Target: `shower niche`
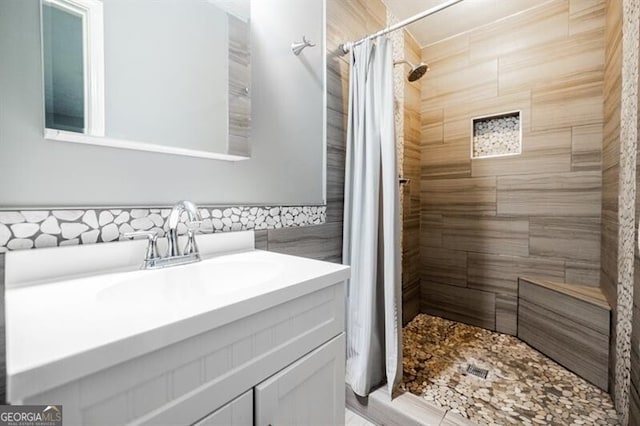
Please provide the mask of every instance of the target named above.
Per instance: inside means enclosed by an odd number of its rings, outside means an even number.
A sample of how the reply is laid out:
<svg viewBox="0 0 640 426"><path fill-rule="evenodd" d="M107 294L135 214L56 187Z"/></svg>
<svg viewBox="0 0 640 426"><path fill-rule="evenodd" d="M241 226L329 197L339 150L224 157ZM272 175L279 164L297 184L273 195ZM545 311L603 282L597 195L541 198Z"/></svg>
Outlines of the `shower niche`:
<svg viewBox="0 0 640 426"><path fill-rule="evenodd" d="M491 158L516 155L521 154L522 150L521 113L520 111L509 112L472 118L471 123L471 159Z"/></svg>

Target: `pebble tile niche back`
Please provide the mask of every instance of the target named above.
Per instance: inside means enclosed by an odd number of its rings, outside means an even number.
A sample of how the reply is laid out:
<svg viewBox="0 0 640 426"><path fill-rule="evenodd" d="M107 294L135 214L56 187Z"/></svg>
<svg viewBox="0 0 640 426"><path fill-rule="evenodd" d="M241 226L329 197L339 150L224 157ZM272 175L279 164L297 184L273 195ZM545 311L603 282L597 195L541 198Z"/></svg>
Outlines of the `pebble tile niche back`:
<svg viewBox="0 0 640 426"><path fill-rule="evenodd" d="M521 130L520 111L512 112L475 118L472 119L472 159L495 157L520 154L522 149L521 142Z"/></svg>
<svg viewBox="0 0 640 426"><path fill-rule="evenodd" d="M171 208L127 208L107 209L98 209L0 211L0 253L10 250L14 250L107 242L122 240L121 233L141 230L155 230L163 237L166 228L166 224ZM202 232L223 232L247 230L260 230L323 224L326 219L326 206L235 206L231 207L215 207L199 208L203 221L201 228ZM179 235L186 233L187 228L183 222L178 228Z"/></svg>

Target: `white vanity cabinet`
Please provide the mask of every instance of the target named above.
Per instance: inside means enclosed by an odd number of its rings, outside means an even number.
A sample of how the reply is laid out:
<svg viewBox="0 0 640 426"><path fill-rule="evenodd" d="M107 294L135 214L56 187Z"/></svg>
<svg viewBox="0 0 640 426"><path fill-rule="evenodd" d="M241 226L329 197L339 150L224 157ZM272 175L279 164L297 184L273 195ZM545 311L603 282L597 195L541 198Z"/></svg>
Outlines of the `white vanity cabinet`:
<svg viewBox="0 0 640 426"><path fill-rule="evenodd" d="M193 426L222 426L226 425L241 426L253 426L253 390L250 390L207 416L203 419L195 423Z"/></svg>
<svg viewBox="0 0 640 426"><path fill-rule="evenodd" d="M300 284L296 292L288 291L288 300L281 302L277 292L263 296L272 298L271 307L255 312L248 301L246 315L223 325L152 352L106 368L57 387L13 402L27 404L62 404L65 425L225 425L336 425L344 422L344 359L345 353L344 332L344 281L331 283L328 278L309 285Z"/></svg>
<svg viewBox="0 0 640 426"><path fill-rule="evenodd" d="M344 423L344 393L338 390L344 386L345 368L344 362L345 344L344 333L332 340L255 387L254 391L255 405L255 424L259 426L278 425L338 425Z"/></svg>
<svg viewBox="0 0 640 426"><path fill-rule="evenodd" d="M344 385L344 364L345 342L344 334L341 334L245 393L193 425L196 426L249 426L253 425L262 426L285 425L297 426L306 425L338 425L344 422L344 393L340 390Z"/></svg>

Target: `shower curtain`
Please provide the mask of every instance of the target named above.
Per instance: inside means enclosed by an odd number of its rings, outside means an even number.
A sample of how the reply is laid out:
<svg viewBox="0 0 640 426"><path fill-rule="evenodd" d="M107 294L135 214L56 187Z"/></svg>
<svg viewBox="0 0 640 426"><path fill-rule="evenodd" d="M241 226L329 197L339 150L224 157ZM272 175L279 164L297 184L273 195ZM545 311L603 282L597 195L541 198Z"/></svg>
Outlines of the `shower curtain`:
<svg viewBox="0 0 640 426"><path fill-rule="evenodd" d="M394 124L393 67L391 42L386 38L380 38L376 44L367 40L351 49L345 192L343 247L343 262L351 266L351 277L348 285L347 304L347 355L346 380L357 395L366 396L375 386L387 381L389 396L401 376L401 317L400 219Z"/></svg>

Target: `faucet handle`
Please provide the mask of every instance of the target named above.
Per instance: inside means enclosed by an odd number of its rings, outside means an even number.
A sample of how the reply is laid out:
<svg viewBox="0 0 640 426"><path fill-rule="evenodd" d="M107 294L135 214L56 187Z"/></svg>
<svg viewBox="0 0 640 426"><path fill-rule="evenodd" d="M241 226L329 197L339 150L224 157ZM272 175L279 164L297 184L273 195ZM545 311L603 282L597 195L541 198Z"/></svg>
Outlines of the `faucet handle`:
<svg viewBox="0 0 640 426"><path fill-rule="evenodd" d="M145 256L145 261L155 259L159 257L158 254L157 245L158 231L134 231L132 232L127 232L120 234L126 238L135 239L135 237L141 236L145 236L148 240L148 244Z"/></svg>
<svg viewBox="0 0 640 426"><path fill-rule="evenodd" d="M187 241L183 251L183 255L194 255L199 256L199 250L195 238L195 233L200 232L199 229L194 227L187 230Z"/></svg>

